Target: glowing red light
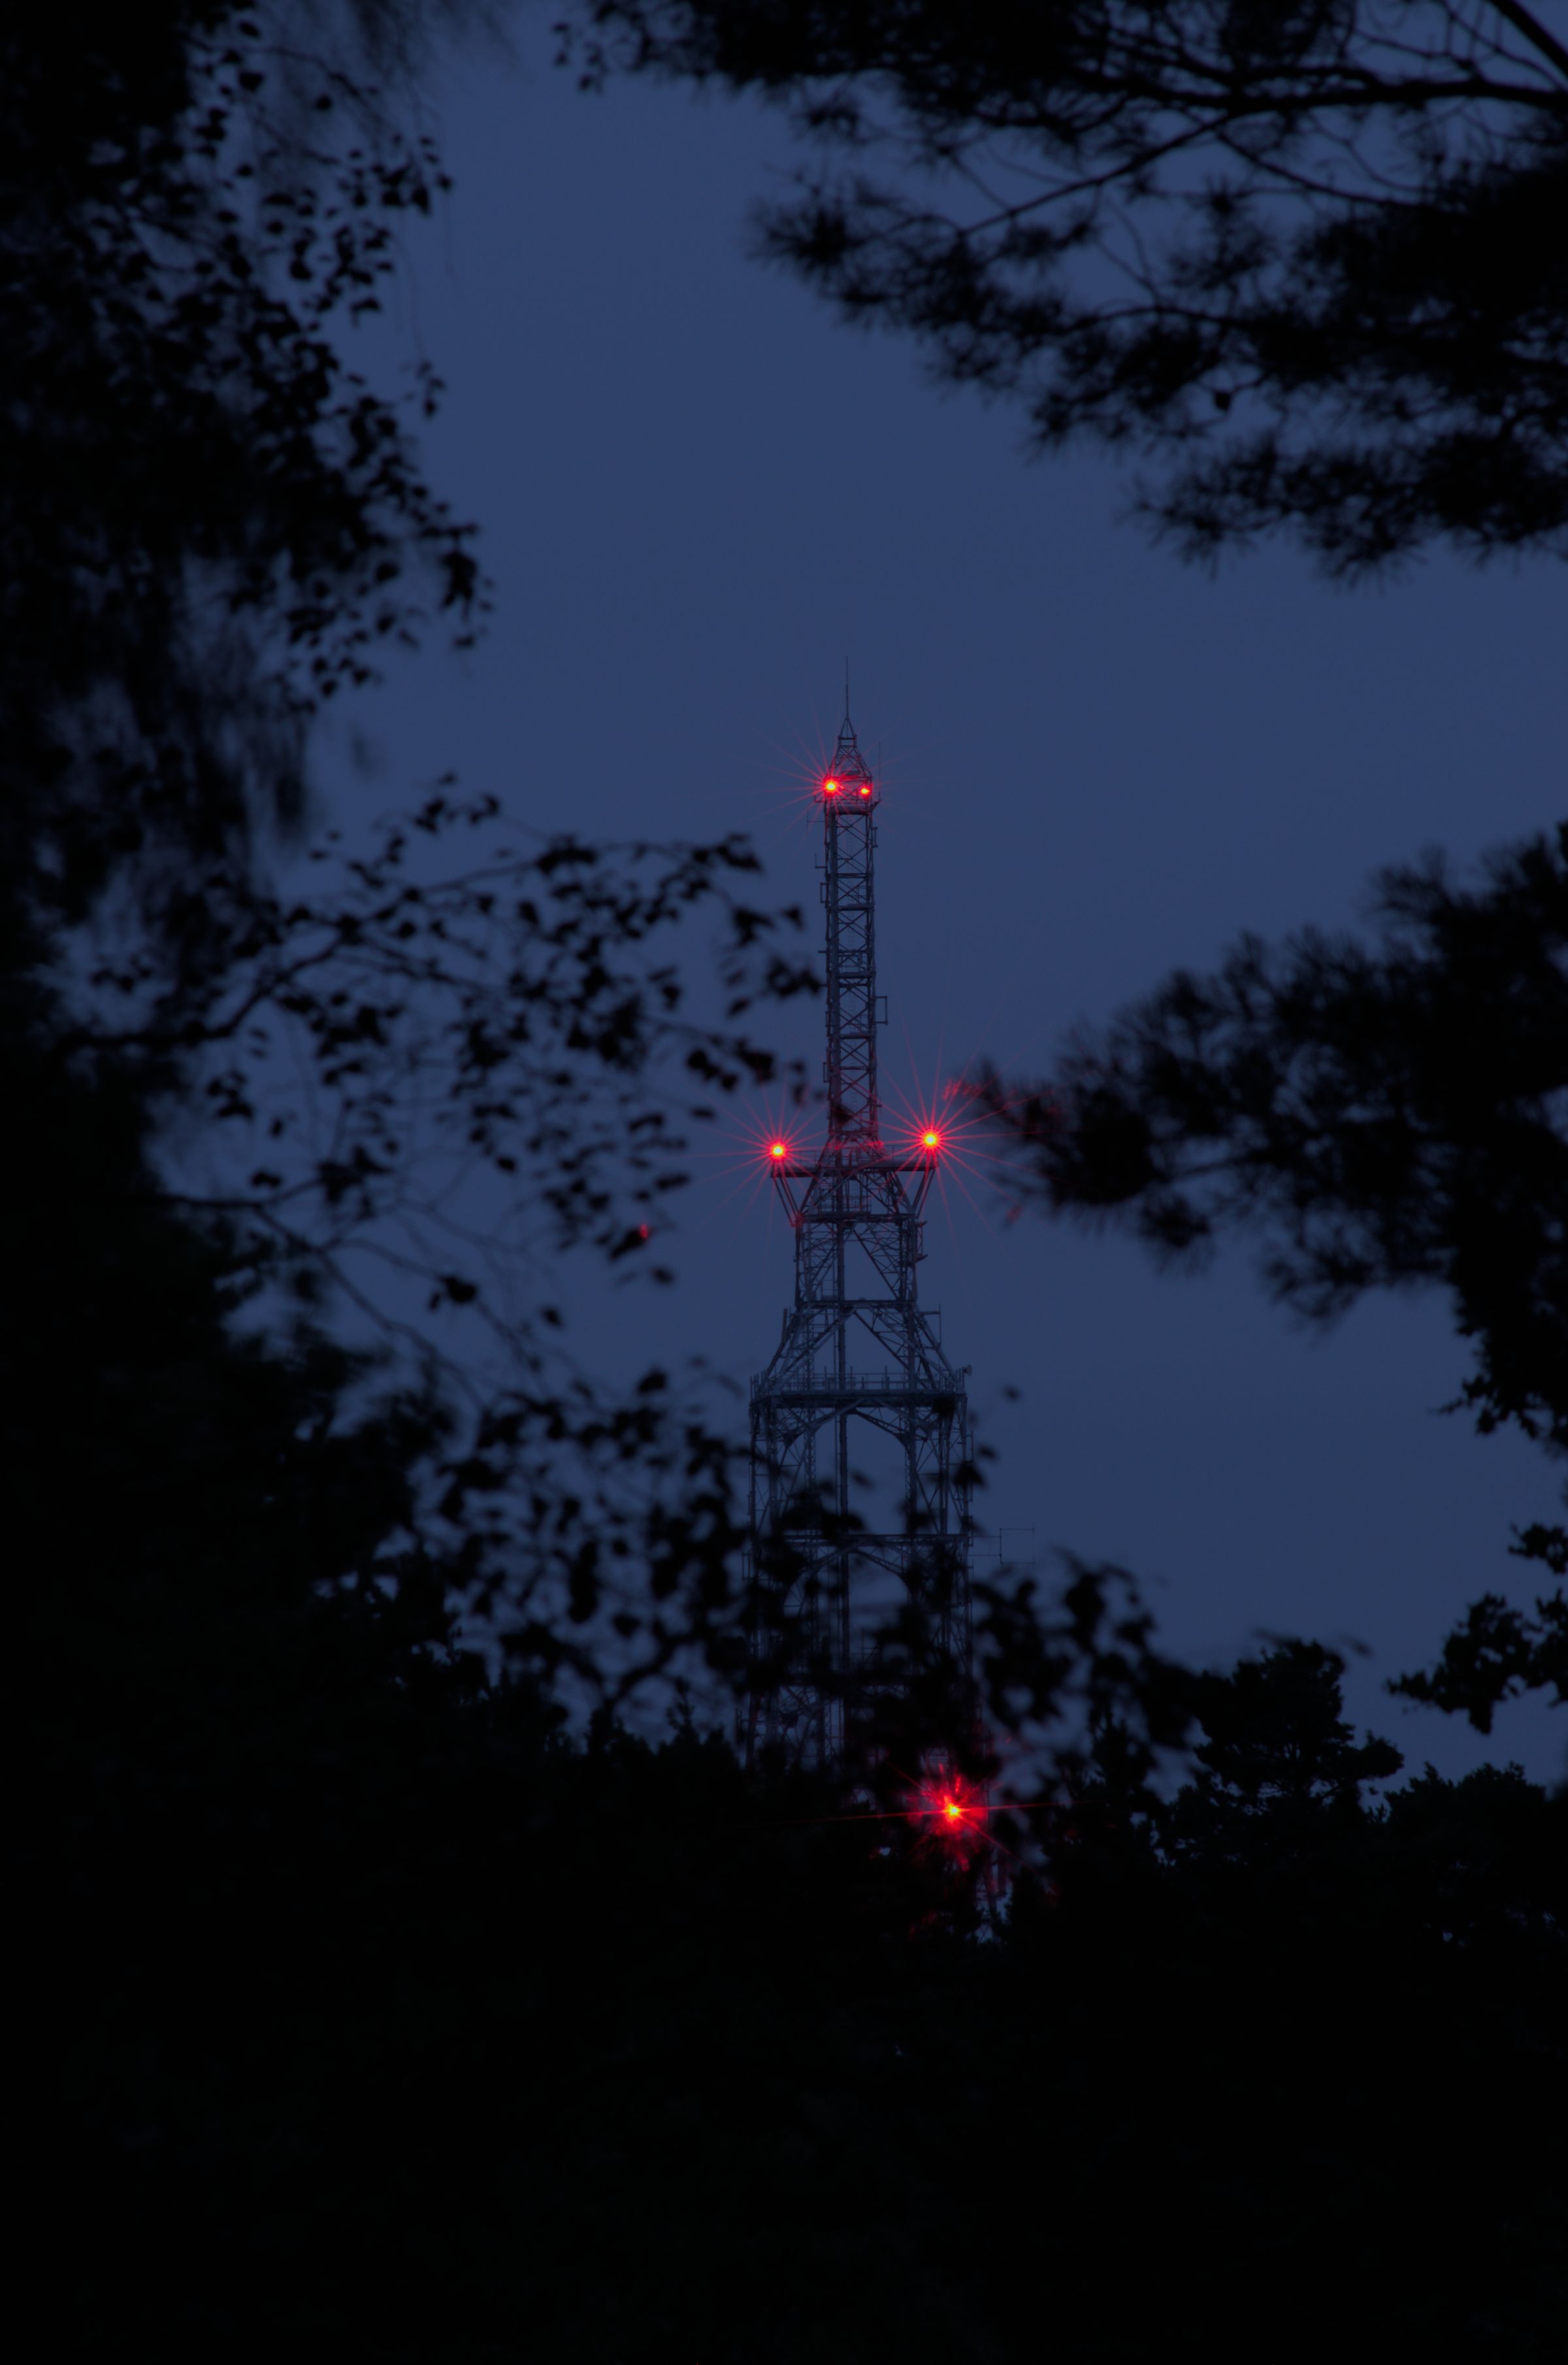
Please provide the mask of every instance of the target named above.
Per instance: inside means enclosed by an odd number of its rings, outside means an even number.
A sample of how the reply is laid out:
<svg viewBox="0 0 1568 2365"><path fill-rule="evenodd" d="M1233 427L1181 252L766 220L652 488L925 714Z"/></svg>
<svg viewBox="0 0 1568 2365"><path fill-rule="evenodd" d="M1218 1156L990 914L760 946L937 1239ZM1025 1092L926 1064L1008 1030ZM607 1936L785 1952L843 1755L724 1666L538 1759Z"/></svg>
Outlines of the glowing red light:
<svg viewBox="0 0 1568 2365"><path fill-rule="evenodd" d="M788 1145L781 1140L776 1140L769 1145L769 1157L776 1160L782 1160L788 1154Z"/></svg>
<svg viewBox="0 0 1568 2365"><path fill-rule="evenodd" d="M859 792L862 797L870 797L872 790L870 784L865 784L860 787Z"/></svg>
<svg viewBox="0 0 1568 2365"><path fill-rule="evenodd" d="M939 1131L934 1128L927 1128L921 1135L921 1146L925 1149L935 1151L942 1146L942 1137Z"/></svg>
<svg viewBox="0 0 1568 2365"><path fill-rule="evenodd" d="M909 1799L909 1808L916 1821L924 1823L928 1842L952 1853L958 1861L968 1862L975 1850L987 1845L987 1811L983 1794L959 1773L946 1771L922 1784Z"/></svg>
<svg viewBox="0 0 1568 2365"><path fill-rule="evenodd" d="M833 795L840 792L843 784L837 779L832 777L823 779L823 788L824 794Z"/></svg>

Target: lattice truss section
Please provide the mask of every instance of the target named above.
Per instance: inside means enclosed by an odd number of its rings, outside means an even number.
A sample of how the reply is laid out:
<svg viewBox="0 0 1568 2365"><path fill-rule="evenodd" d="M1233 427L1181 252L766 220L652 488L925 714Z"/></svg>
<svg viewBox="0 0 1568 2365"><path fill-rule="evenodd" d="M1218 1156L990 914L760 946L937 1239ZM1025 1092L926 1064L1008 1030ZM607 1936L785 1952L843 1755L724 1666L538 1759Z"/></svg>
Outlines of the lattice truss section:
<svg viewBox="0 0 1568 2365"><path fill-rule="evenodd" d="M914 1597L938 1646L967 1669L970 1645L970 1429L964 1373L947 1362L934 1320L917 1303L924 1204L941 1157L937 1130L892 1153L880 1139L878 1092L873 860L879 795L846 713L832 768L822 781L823 900L826 912L826 1141L809 1160L772 1145L775 1181L795 1234L795 1293L776 1355L752 1384L751 1685L744 1718L745 1749L778 1748L797 1763L840 1765L853 1720L888 1683L873 1635ZM880 1492L857 1483L868 1458L880 1463Z"/></svg>

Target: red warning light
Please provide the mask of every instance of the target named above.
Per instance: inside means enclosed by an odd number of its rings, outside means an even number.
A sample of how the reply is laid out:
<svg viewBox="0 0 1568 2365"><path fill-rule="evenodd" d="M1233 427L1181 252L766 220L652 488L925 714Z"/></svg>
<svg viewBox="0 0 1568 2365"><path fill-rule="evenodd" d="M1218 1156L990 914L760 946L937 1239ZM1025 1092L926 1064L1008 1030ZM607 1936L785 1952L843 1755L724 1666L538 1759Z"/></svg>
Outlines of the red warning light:
<svg viewBox="0 0 1568 2365"><path fill-rule="evenodd" d="M841 781L834 778L830 777L823 779L823 793L827 795L834 795L840 792L843 785Z"/></svg>
<svg viewBox="0 0 1568 2365"><path fill-rule="evenodd" d="M860 787L859 792L862 797L869 797L872 793L871 784L868 783Z"/></svg>
<svg viewBox="0 0 1568 2365"><path fill-rule="evenodd" d="M946 1770L922 1783L907 1802L913 1821L924 1827L925 1841L949 1853L957 1862L968 1862L974 1851L988 1844L987 1805L982 1790L957 1771Z"/></svg>
<svg viewBox="0 0 1568 2365"><path fill-rule="evenodd" d="M935 1152L942 1148L942 1136L938 1128L929 1127L921 1132L920 1146L928 1152Z"/></svg>
<svg viewBox="0 0 1568 2365"><path fill-rule="evenodd" d="M782 1161L788 1155L788 1146L783 1140L776 1140L768 1145L768 1156L775 1161Z"/></svg>

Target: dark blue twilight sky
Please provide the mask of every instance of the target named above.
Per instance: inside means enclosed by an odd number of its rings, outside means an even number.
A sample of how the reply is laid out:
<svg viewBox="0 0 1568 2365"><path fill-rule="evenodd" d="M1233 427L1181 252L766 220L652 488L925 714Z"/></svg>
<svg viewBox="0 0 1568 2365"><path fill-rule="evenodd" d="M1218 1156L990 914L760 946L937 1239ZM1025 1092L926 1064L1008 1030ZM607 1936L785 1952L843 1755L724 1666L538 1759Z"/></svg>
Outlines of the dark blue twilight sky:
<svg viewBox="0 0 1568 2365"><path fill-rule="evenodd" d="M909 1102L984 1053L1012 1070L1044 1067L1063 1030L1151 987L1172 964L1206 965L1238 932L1352 922L1372 869L1439 844L1462 861L1561 813L1568 733L1568 575L1547 562L1473 572L1439 556L1384 590L1332 591L1283 546L1203 577L1117 521L1126 488L1095 462L1025 462L1016 417L931 388L911 347L847 331L794 284L745 259L745 207L790 161L781 128L746 108L643 87L587 99L550 68L543 17L514 64L471 54L442 78L432 118L458 185L447 215L412 252L409 311L450 391L425 448L436 484L481 524L499 607L476 654L421 657L358 705L322 750L322 776L339 818L381 810L448 765L532 823L617 836L753 833L778 900L814 901L813 845L799 783L833 731L846 652L863 743L883 768L878 930L889 1096ZM1364 1641L1352 1698L1410 1757L1456 1771L1490 1753L1554 1771L1562 1740L1544 1711L1508 1711L1490 1748L1442 1719L1378 1698L1381 1677L1429 1655L1451 1615L1484 1588L1528 1589L1506 1552L1510 1522L1551 1513L1553 1473L1517 1440L1480 1440L1434 1409L1454 1393L1465 1358L1435 1299L1367 1305L1327 1339L1305 1336L1260 1296L1239 1253L1201 1280L1160 1278L1130 1244L1022 1220L977 1180L935 1209L922 1281L1000 1458L983 1517L1139 1571L1173 1646L1220 1658L1272 1631ZM578 1290L583 1352L609 1366L700 1353L741 1383L767 1358L791 1281L789 1236L739 1150L741 1122L704 1157L682 1212L673 1292ZM816 1010L779 1026L776 1039L818 1058ZM349 762L350 726L379 750L370 777Z"/></svg>

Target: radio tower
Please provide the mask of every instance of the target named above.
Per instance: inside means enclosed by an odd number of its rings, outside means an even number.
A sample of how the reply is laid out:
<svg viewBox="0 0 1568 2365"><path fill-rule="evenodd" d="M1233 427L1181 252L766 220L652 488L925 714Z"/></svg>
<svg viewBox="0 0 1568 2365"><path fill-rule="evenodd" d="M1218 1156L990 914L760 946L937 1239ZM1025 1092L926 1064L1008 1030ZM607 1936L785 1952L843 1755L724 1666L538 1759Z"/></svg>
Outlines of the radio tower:
<svg viewBox="0 0 1568 2365"><path fill-rule="evenodd" d="M759 1747L781 1749L790 1763L841 1768L853 1725L899 1684L873 1635L913 1608L926 1636L967 1684L970 1650L970 1436L965 1376L946 1360L931 1317L918 1306L916 1271L924 1253L923 1211L945 1147L941 1126L929 1124L893 1151L881 1139L878 1093L873 856L879 796L850 722L847 703L832 768L820 782L826 936L826 1139L814 1157L801 1157L783 1139L768 1145L774 1180L795 1235L795 1294L776 1354L751 1385L751 1674L745 1737L748 1762ZM857 1441L886 1459L896 1449L895 1506L871 1504L861 1519L853 1502Z"/></svg>

